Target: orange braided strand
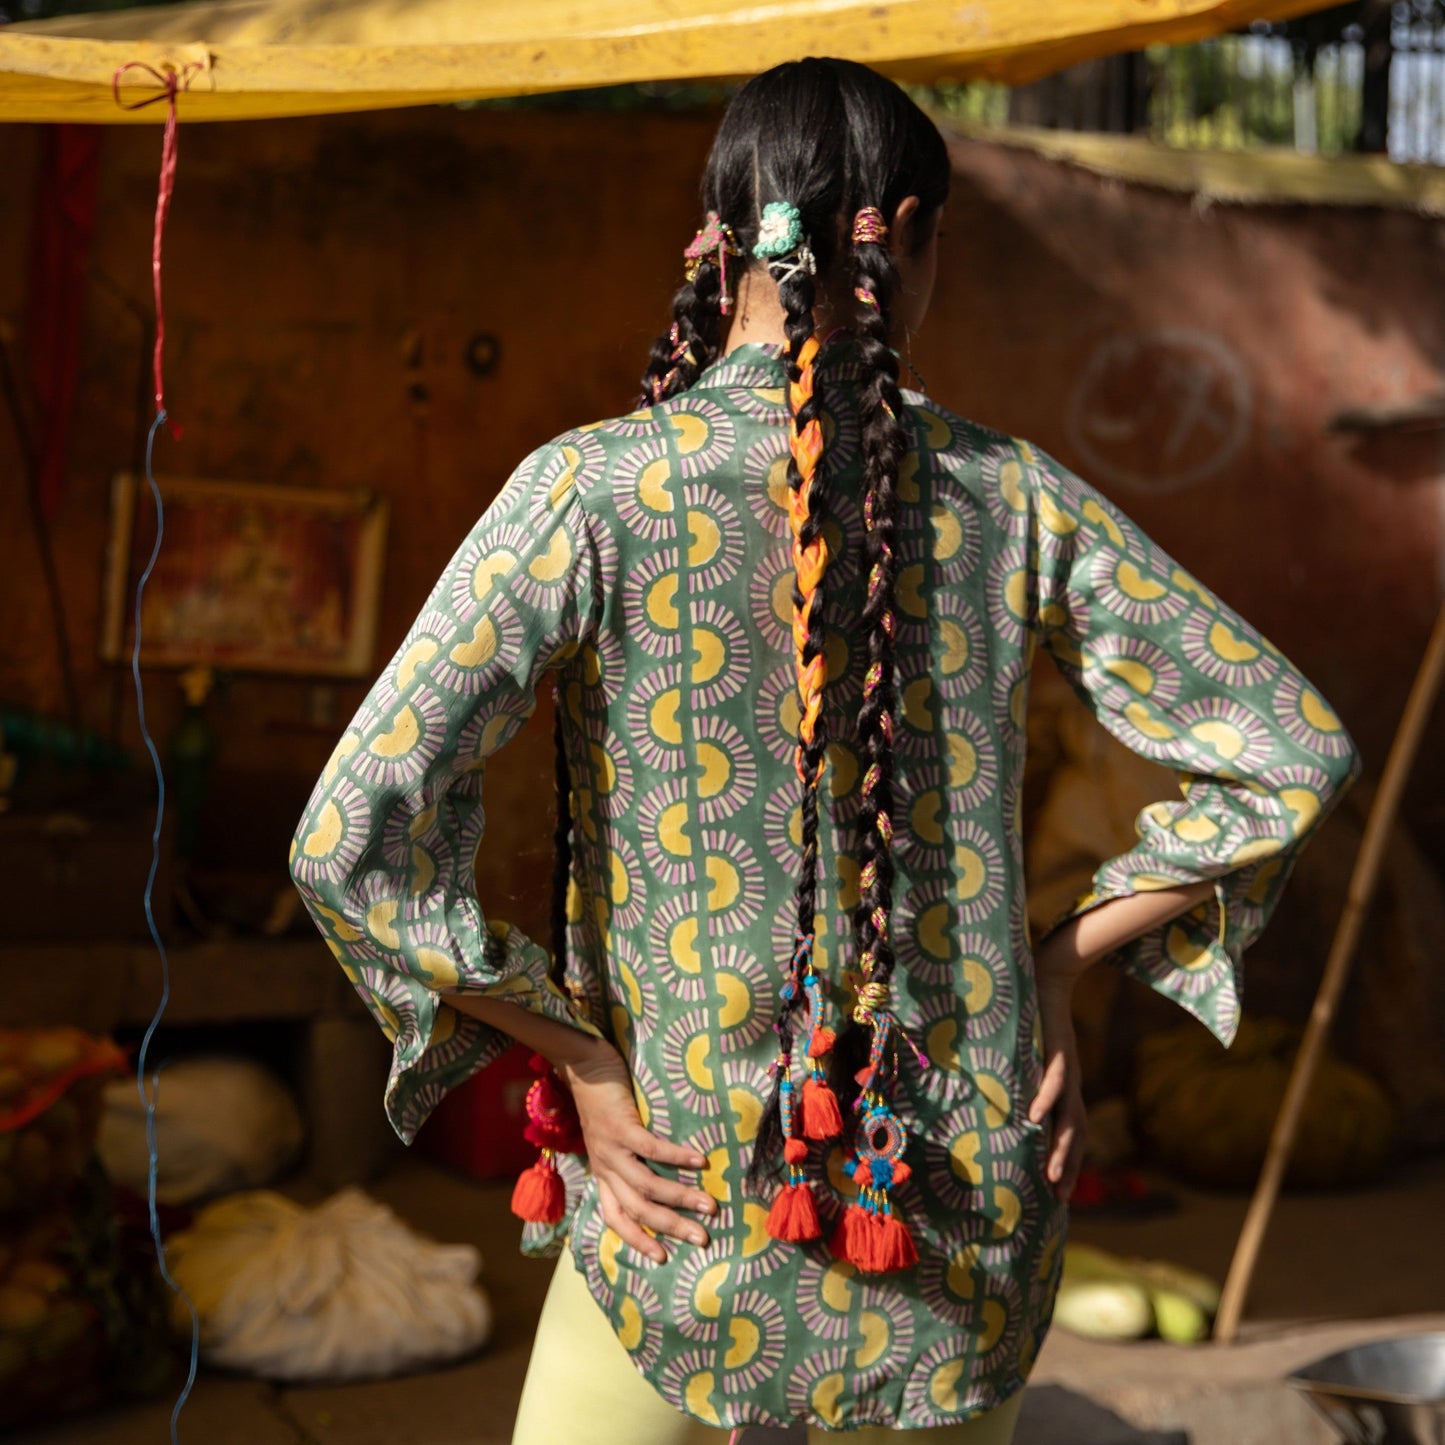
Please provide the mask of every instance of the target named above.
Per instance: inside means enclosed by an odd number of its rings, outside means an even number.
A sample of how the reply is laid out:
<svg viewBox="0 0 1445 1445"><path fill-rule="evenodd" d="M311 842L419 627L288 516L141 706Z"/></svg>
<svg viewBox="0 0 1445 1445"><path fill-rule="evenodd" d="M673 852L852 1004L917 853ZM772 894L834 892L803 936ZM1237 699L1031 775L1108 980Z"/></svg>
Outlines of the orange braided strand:
<svg viewBox="0 0 1445 1445"><path fill-rule="evenodd" d="M825 444L821 423L815 419L799 427L795 418L814 396L814 363L820 344L814 336L799 350L799 379L789 382L789 399L795 421L790 431L790 447L800 480L788 499L789 523L794 536L792 553L801 604L795 607L792 630L796 661L801 712L795 770L804 784L817 785L823 769L821 760L810 778L804 762L804 750L813 742L827 678L827 661L822 653L805 663L804 656L811 627L812 612L828 563L826 544L820 534L805 544L800 536L811 514L812 490Z"/></svg>

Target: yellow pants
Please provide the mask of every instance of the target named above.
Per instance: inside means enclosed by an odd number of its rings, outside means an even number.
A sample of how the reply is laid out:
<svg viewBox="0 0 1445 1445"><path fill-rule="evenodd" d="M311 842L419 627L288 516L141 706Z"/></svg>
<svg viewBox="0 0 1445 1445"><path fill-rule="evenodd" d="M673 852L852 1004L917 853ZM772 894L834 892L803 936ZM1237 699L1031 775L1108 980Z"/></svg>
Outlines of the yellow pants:
<svg viewBox="0 0 1445 1445"><path fill-rule="evenodd" d="M538 1325L511 1445L727 1445L727 1433L684 1416L664 1400L637 1371L565 1250L556 1267ZM841 1434L809 1429L809 1445L845 1439L852 1445L1009 1445L1022 1398L1021 1390L995 1410L956 1425L899 1432L871 1426Z"/></svg>

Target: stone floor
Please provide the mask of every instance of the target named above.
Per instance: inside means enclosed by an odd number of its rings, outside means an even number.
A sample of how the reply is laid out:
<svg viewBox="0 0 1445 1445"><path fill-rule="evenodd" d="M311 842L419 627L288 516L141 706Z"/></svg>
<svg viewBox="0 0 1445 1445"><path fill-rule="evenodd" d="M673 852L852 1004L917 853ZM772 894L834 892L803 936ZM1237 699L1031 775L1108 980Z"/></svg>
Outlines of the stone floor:
<svg viewBox="0 0 1445 1445"><path fill-rule="evenodd" d="M1292 1369L1346 1344L1403 1331L1445 1328L1445 1157L1410 1165L1373 1190L1288 1197L1281 1201L1259 1269L1247 1323L1234 1347L1177 1348L1154 1342L1104 1346L1054 1330L1041 1354L1026 1399L1017 1445L1324 1445L1334 1437L1281 1379ZM471 1182L413 1156L398 1162L370 1189L419 1229L439 1239L478 1242L486 1252L484 1279L497 1313L494 1342L481 1356L450 1369L374 1384L282 1389L204 1372L181 1417L180 1439L188 1445L489 1445L508 1441L533 1329L551 1267L517 1255L506 1186ZM1244 1198L1181 1191L1177 1213L1132 1222L1074 1222L1074 1236L1122 1252L1161 1256L1223 1276L1244 1209ZM12 1437L13 1445L159 1445L168 1439L168 1401L91 1414ZM752 1431L745 1445L782 1445L802 1436ZM561 1445L588 1445L581 1433Z"/></svg>

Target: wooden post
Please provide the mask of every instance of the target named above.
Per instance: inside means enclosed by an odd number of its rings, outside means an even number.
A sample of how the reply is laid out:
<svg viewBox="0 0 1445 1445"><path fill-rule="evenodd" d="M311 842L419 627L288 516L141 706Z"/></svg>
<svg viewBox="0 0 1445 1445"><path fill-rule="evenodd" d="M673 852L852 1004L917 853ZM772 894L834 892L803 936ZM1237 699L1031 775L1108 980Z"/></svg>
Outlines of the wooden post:
<svg viewBox="0 0 1445 1445"><path fill-rule="evenodd" d="M1304 1106L1337 1007L1384 858L1387 838L1445 671L1445 610L1443 606L1434 626L1395 735L1367 821L1342 912L1261 1171L1226 1279L1214 1330L1215 1342L1229 1344L1235 1336L1258 1256L1297 1133Z"/></svg>

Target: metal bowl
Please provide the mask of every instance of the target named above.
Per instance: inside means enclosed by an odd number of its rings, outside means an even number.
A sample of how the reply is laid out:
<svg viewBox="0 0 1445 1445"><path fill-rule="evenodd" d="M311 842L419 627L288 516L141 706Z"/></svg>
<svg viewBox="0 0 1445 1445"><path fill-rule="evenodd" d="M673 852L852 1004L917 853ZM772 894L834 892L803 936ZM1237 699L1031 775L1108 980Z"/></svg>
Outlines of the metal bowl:
<svg viewBox="0 0 1445 1445"><path fill-rule="evenodd" d="M1301 1391L1344 1439L1354 1445L1445 1445L1445 1332L1405 1335L1348 1348L1307 1365L1287 1376L1287 1382Z"/></svg>

